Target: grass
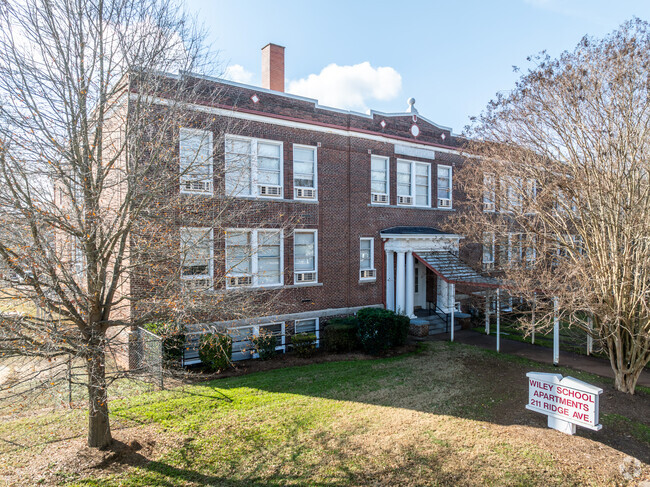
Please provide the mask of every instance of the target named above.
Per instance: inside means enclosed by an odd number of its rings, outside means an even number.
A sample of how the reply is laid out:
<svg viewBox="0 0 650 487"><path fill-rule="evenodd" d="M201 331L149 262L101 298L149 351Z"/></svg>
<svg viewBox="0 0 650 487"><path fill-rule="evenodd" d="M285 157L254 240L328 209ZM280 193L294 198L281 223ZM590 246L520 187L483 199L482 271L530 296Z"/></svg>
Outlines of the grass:
<svg viewBox="0 0 650 487"><path fill-rule="evenodd" d="M65 485L92 486L307 485L324 486L375 485L597 485L616 481L620 452L584 437L568 437L544 428L544 419L522 408L527 396L525 374L531 367L527 361L447 342L432 342L409 355L382 359L332 362L274 370L125 398L111 403L114 424L152 433L158 442L166 444L141 463L122 458L123 470L92 469L88 475L52 461L44 465L56 482ZM42 415L0 422L0 439L37 447L19 449L0 442L0 470L15 469L52 451L42 443L55 432L82 433L85 416L79 410L70 415ZM650 448L647 425L613 412L606 417L611 431L634 431L634 440ZM602 379L591 376L582 379L601 384ZM578 460L590 468L574 468Z"/></svg>

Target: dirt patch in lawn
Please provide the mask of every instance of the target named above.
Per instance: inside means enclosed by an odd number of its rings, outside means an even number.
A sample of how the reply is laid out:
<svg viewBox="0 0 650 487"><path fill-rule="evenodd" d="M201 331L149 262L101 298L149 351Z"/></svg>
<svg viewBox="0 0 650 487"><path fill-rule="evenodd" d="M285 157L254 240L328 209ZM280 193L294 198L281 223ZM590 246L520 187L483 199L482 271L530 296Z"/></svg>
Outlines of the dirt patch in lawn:
<svg viewBox="0 0 650 487"><path fill-rule="evenodd" d="M81 437L70 440L50 443L41 448L36 456L32 453L29 464L22 464L15 455L20 456L20 451L13 455L7 455L0 464L3 468L0 477L0 485L4 480L9 485L59 485L64 482L84 478L97 478L123 472L133 467L142 467L154 459L159 457L171 449L180 447L183 443L181 439L150 426L143 426L113 431L113 443L109 448L102 450L90 448L86 445L86 437Z"/></svg>

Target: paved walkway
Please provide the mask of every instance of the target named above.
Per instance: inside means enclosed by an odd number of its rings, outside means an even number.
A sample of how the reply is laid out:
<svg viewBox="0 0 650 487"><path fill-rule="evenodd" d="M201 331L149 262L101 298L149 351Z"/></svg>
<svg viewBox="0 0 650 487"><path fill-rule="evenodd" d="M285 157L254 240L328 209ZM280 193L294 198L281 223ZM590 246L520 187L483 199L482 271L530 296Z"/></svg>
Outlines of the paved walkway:
<svg viewBox="0 0 650 487"><path fill-rule="evenodd" d="M608 360L564 351L560 351L559 365L614 379L614 375ZM500 344L501 352L526 358L542 363L553 364L553 353L552 349L508 339L501 336ZM487 335L471 330L460 330L455 333L455 341L487 349L496 350L496 337ZM637 384L650 388L650 374L646 369L641 375ZM450 340L449 334L430 335L426 340Z"/></svg>

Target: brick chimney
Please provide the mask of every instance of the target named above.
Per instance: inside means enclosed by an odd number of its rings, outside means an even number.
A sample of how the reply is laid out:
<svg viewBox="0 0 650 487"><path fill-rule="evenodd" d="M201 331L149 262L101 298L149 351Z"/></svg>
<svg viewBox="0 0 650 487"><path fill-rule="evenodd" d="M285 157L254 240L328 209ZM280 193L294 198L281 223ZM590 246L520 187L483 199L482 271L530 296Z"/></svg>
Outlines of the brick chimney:
<svg viewBox="0 0 650 487"><path fill-rule="evenodd" d="M284 47L271 43L262 48L262 87L266 89L277 91L284 92Z"/></svg>

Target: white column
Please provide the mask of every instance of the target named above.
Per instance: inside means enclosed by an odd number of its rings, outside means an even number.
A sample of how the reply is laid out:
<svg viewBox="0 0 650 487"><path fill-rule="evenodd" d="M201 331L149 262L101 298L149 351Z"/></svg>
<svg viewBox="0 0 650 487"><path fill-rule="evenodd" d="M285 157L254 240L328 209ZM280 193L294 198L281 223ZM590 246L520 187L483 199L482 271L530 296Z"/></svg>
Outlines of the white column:
<svg viewBox="0 0 650 487"><path fill-rule="evenodd" d="M500 290L501 289L497 288L496 293L496 348L497 352L500 352Z"/></svg>
<svg viewBox="0 0 650 487"><path fill-rule="evenodd" d="M414 281L414 259L411 251L406 252L406 296L405 311L406 315L410 318L415 318L414 311L414 294L415 290Z"/></svg>
<svg viewBox="0 0 650 487"><path fill-rule="evenodd" d="M558 297L553 298L554 310L554 323L553 356L553 362L556 367L559 363L559 324L558 301Z"/></svg>
<svg viewBox="0 0 650 487"><path fill-rule="evenodd" d="M485 331L486 335L490 335L490 295L491 297L490 291L486 290L485 293Z"/></svg>
<svg viewBox="0 0 650 487"><path fill-rule="evenodd" d="M385 269L386 277L386 308L393 311L395 310L395 280L394 257L394 251L390 250L386 250L386 265Z"/></svg>
<svg viewBox="0 0 650 487"><path fill-rule="evenodd" d="M532 326L531 341L533 345L535 342L535 324L536 300L536 294L535 292L533 296L532 315Z"/></svg>
<svg viewBox="0 0 650 487"><path fill-rule="evenodd" d="M593 335L592 337L593 329L593 319L592 315L589 315L588 320L588 326L589 332L587 335L587 355L590 355L593 351Z"/></svg>
<svg viewBox="0 0 650 487"><path fill-rule="evenodd" d="M405 281L405 251L397 251L397 269L395 287L396 285L396 313L405 313L405 304L406 306L405 297L406 286Z"/></svg>
<svg viewBox="0 0 650 487"><path fill-rule="evenodd" d="M454 327L455 329L455 306L452 306L451 313L451 332L450 338L453 343L454 340L454 336L455 332Z"/></svg>

